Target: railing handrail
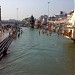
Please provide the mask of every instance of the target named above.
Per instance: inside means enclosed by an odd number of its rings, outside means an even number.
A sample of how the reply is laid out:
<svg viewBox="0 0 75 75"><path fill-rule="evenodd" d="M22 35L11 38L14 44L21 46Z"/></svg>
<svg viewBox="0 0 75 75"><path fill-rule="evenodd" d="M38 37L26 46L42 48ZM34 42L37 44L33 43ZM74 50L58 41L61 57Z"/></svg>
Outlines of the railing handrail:
<svg viewBox="0 0 75 75"><path fill-rule="evenodd" d="M5 38L1 43L0 41L0 55L7 47L7 50L10 45L13 39L12 35L9 35L9 36Z"/></svg>

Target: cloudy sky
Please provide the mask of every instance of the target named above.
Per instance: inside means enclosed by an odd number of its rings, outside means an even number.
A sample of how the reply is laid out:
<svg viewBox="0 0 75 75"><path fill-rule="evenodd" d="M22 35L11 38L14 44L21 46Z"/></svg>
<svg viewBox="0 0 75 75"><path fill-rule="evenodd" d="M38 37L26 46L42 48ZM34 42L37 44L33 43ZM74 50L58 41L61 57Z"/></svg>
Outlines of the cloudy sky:
<svg viewBox="0 0 75 75"><path fill-rule="evenodd" d="M2 11L2 19L6 20L9 19L17 19L17 7L18 9L18 19L21 20L27 17L30 17L33 13L33 15L35 18L39 18L41 16L39 15L44 15L44 14L48 15L48 2L50 2L49 7L49 15L51 16L55 14L59 14L61 10L62 11L69 12L69 11L74 9L74 0L0 0L0 3Z"/></svg>

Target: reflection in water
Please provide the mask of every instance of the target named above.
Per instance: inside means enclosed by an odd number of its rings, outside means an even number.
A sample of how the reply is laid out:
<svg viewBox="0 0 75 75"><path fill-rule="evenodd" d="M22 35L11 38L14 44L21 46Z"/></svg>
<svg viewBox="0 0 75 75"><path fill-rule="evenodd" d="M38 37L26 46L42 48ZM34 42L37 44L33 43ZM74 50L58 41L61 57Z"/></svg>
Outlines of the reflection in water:
<svg viewBox="0 0 75 75"><path fill-rule="evenodd" d="M71 42L72 43L66 43L65 42L64 47L68 55L72 56L74 59L75 51L75 43Z"/></svg>
<svg viewBox="0 0 75 75"><path fill-rule="evenodd" d="M9 49L10 49L10 50L5 58L3 58L0 62L0 74L3 75L74 75L74 61L75 49L74 51L75 47L75 44L71 41L61 36L58 37L58 35L54 33L51 34L51 36L49 36L42 34L41 29L40 31L40 35L39 37L38 31L37 29L33 29L35 30L28 28L23 28L23 33L20 37L15 40L14 40Z"/></svg>
<svg viewBox="0 0 75 75"><path fill-rule="evenodd" d="M73 73L75 72L75 43L71 42L69 43L65 43L64 46L66 52L69 59L69 66L72 65Z"/></svg>
<svg viewBox="0 0 75 75"><path fill-rule="evenodd" d="M65 47L68 54L71 58L73 63L72 62L74 71L75 73L75 43L68 43L64 45L66 46Z"/></svg>
<svg viewBox="0 0 75 75"><path fill-rule="evenodd" d="M75 43L71 42L70 43L66 43L64 44L67 50L72 50L72 52L75 48Z"/></svg>

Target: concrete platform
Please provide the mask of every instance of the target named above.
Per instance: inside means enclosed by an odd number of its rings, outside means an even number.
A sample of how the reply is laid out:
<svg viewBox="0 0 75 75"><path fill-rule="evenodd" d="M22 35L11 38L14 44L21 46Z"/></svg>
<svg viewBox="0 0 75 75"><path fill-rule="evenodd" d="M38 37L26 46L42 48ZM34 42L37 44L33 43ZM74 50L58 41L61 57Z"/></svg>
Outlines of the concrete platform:
<svg viewBox="0 0 75 75"><path fill-rule="evenodd" d="M3 33L0 32L0 42L4 40L9 34L9 31L7 31Z"/></svg>

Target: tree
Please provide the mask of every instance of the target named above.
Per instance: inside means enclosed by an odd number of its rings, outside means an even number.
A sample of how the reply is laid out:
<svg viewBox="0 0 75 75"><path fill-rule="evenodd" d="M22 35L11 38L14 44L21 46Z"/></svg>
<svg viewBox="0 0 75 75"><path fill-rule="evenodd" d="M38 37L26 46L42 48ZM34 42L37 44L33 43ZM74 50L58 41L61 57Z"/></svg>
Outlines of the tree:
<svg viewBox="0 0 75 75"><path fill-rule="evenodd" d="M33 15L30 17L30 20L31 28L34 28L34 25L35 21Z"/></svg>

